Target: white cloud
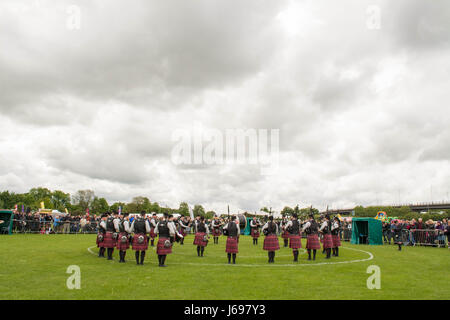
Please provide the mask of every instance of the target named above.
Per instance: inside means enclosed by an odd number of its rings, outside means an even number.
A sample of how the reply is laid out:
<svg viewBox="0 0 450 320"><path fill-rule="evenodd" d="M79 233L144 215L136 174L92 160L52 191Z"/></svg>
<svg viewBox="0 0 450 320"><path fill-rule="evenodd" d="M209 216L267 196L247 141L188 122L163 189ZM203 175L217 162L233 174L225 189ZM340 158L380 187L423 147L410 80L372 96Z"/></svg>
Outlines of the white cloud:
<svg viewBox="0 0 450 320"><path fill-rule="evenodd" d="M450 9L448 2L400 1L256 1L198 1L194 4L184 1L135 1L131 4L118 1L79 1L82 16L80 30L70 31L65 26L67 2L42 2L39 8L15 1L3 2L0 8L0 121L1 125L0 188L23 192L37 185L74 192L89 187L111 201L129 201L133 196L142 195L174 207L183 200L225 213L227 203L234 209L255 211L265 205L280 210L283 205L347 206L374 204L377 200L386 203L431 200L430 186L433 185L433 200L447 199L449 174L448 83L450 65L447 26ZM254 165L175 166L171 161L172 131L179 129L190 129L195 122L216 129L280 129L280 167L275 175L263 176L259 167ZM374 4L381 8L381 29L371 30L366 27L367 7Z"/></svg>

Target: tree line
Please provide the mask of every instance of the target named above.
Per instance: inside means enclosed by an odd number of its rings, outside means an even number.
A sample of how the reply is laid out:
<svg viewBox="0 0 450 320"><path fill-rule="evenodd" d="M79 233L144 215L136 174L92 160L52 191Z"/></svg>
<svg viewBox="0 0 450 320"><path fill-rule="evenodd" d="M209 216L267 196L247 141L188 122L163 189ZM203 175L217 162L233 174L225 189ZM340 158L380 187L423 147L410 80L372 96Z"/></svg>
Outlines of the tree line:
<svg viewBox="0 0 450 320"><path fill-rule="evenodd" d="M43 202L46 209L51 209L63 212L67 209L73 215L84 215L88 209L91 214L100 214L105 212L118 211L120 206L123 212L136 213L143 211L149 212L173 214L178 213L185 216L189 216L189 205L185 202L181 202L178 208L171 208L160 206L158 202L151 202L149 198L142 196L134 197L130 203L116 202L110 205L105 198L96 196L94 191L90 190L79 190L74 195L58 190L52 191L46 188L40 187L33 188L26 193L16 193L8 191L0 192L0 208L13 208L17 205L20 212L23 206L25 211L29 210L33 211L38 210ZM396 217L407 220L422 218L426 220L430 219L435 220L440 220L444 218L450 218L450 210L441 210L431 211L425 214L414 212L408 207L395 208L393 207L384 207L368 206L370 207L357 206L354 209L354 217L375 217L379 211L383 211L387 213L388 217ZM300 218L305 218L311 213L318 217L319 209L311 207L301 208L297 205L294 207L285 206L280 212L283 217L287 217L292 216L295 212ZM217 213L211 210L207 211L202 205L197 204L192 208L194 216L198 215L210 219ZM269 213L273 212L271 208L263 207L261 211ZM252 216L257 214L242 212L247 216Z"/></svg>

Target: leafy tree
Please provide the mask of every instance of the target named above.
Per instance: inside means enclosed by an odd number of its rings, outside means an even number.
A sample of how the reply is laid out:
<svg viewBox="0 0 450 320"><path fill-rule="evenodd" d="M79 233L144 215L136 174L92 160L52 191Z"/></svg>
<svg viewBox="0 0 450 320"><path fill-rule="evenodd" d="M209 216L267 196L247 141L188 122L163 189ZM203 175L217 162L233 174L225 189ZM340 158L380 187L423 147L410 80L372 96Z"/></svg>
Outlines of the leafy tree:
<svg viewBox="0 0 450 320"><path fill-rule="evenodd" d="M288 216L292 216L293 212L294 214L294 209L291 208L287 206L285 206L281 212L281 214L283 218Z"/></svg>
<svg viewBox="0 0 450 320"><path fill-rule="evenodd" d="M195 205L193 211L194 216L205 216L205 211L202 205Z"/></svg>
<svg viewBox="0 0 450 320"><path fill-rule="evenodd" d="M215 211L209 211L205 213L205 218L207 219L211 219L216 215Z"/></svg>
<svg viewBox="0 0 450 320"><path fill-rule="evenodd" d="M90 209L93 214L100 214L108 212L110 209L106 199L105 198L101 198L95 197L93 201L92 202Z"/></svg>
<svg viewBox="0 0 450 320"><path fill-rule="evenodd" d="M70 204L70 195L69 193L65 193L62 191L57 190L53 192L52 191L50 200L54 209L56 209L62 212L64 212L64 211L68 204Z"/></svg>
<svg viewBox="0 0 450 320"><path fill-rule="evenodd" d="M189 207L187 203L185 202L181 202L178 210L178 213L184 216L189 216Z"/></svg>
<svg viewBox="0 0 450 320"><path fill-rule="evenodd" d="M79 190L72 198L72 200L73 204L77 205L84 211L91 206L92 203L95 198L95 194L94 191L90 190Z"/></svg>
<svg viewBox="0 0 450 320"><path fill-rule="evenodd" d="M121 202L117 202L110 206L110 210L118 213L119 207L122 207L122 210L129 213L136 213L138 212L129 211L127 208L125 203Z"/></svg>

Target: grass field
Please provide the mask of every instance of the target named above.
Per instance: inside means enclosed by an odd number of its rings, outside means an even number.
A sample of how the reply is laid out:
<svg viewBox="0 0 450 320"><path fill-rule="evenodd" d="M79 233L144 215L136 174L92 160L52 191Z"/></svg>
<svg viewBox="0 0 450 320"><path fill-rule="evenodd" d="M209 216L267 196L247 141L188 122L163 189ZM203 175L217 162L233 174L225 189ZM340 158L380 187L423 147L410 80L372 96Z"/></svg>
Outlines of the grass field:
<svg viewBox="0 0 450 320"><path fill-rule="evenodd" d="M253 246L251 238L247 236L241 237L237 265L227 265L225 249L225 238L221 236L219 245L209 244L204 257L198 259L192 236L186 238L184 246L175 245L173 252L166 260L167 268L158 268L156 254L153 248L148 251L145 266L137 266L134 261L134 252L128 251L126 264L118 264L118 253L114 252L114 262L96 257L95 235L13 235L0 237L0 299L188 299L253 300L276 299L450 299L450 253L448 249L421 247L406 247L400 253L395 246L371 246L343 244L339 257L327 261L319 251L316 261L306 261L307 254L301 249L300 261L294 264L290 248L281 248L277 253L275 264L267 264L267 254L262 249L262 237L258 246ZM65 273L69 265L78 265L81 270L81 290L69 290L65 283L70 274ZM366 271L369 265L378 265L381 270L381 290L368 290L366 283L370 275Z"/></svg>

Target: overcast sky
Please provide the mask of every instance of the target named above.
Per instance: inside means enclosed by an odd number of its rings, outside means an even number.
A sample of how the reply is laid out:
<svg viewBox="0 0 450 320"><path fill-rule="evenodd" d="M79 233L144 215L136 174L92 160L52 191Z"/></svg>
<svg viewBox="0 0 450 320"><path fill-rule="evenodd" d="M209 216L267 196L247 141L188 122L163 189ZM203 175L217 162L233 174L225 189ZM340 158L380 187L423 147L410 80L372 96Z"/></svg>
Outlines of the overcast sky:
<svg viewBox="0 0 450 320"><path fill-rule="evenodd" d="M141 195L176 208L182 200L224 213L228 203L232 210L255 211L266 205L280 211L284 205L341 208L362 205L448 200L450 189L450 2L445 0L345 1L224 0L36 1L1 0L0 7L0 188L22 193L40 185L73 193L80 189L91 189L109 201L130 201L133 196ZM263 175L258 164L177 166L170 157L175 144L171 138L175 130L192 128L196 122L209 129L279 129L279 169L271 175Z"/></svg>

